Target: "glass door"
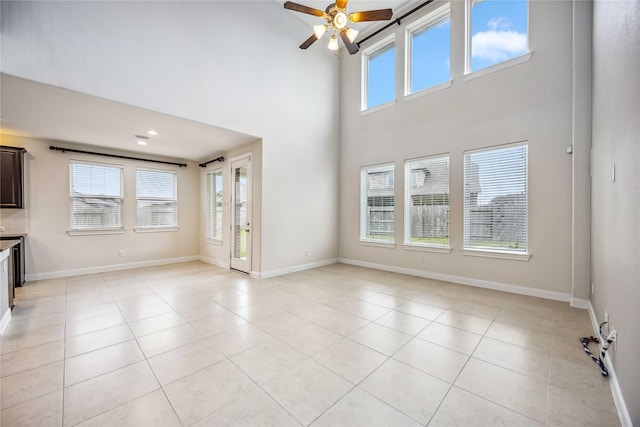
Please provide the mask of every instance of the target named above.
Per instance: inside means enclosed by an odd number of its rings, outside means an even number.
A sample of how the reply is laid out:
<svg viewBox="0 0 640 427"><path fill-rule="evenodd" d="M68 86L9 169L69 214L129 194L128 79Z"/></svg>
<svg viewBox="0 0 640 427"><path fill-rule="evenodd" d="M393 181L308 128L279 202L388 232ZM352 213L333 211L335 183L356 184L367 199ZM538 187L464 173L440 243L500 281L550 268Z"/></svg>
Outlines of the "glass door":
<svg viewBox="0 0 640 427"><path fill-rule="evenodd" d="M231 203L232 209L232 241L230 265L232 269L238 270L247 273L251 273L251 220L252 216L251 205L251 157L247 157L231 162L232 188L232 198Z"/></svg>

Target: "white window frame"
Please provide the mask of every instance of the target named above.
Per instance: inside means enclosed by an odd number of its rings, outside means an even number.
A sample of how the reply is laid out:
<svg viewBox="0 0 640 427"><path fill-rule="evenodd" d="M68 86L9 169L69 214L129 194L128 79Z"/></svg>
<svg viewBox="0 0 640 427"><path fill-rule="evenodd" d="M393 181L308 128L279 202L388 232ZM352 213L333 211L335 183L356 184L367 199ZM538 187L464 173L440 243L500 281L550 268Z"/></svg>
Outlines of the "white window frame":
<svg viewBox="0 0 640 427"><path fill-rule="evenodd" d="M527 43L526 52L521 55L494 64L476 71L472 71L471 67L472 55L472 10L473 2L478 0L465 0L465 49L464 72L464 80L474 77L477 77L497 71L525 62L529 61L532 55L530 43L530 31L531 27L530 22L530 4L531 0L527 0Z"/></svg>
<svg viewBox="0 0 640 427"><path fill-rule="evenodd" d="M405 160L404 177L404 244L405 249L419 249L437 252L451 253L450 218L450 213L447 223L447 235L448 243L444 245L429 243L420 243L411 241L411 231L412 227L411 220L409 216L411 214L413 203L411 187L411 179L412 167L415 163L428 160L434 160L447 159L447 188L446 193L448 202L447 205L450 211L450 175L451 171L450 164L450 153L444 153L418 158Z"/></svg>
<svg viewBox="0 0 640 427"><path fill-rule="evenodd" d="M360 179L361 200L360 217L360 242L364 244L370 244L378 246L395 246L395 216L396 208L395 185L395 166L392 162L390 163L381 164L370 166L365 166L361 168ZM394 183L391 192L394 202L392 211L394 219L394 231L392 235L392 239L376 239L368 237L368 226L369 222L368 207L368 186L367 177L369 173L382 172L387 172L390 168Z"/></svg>
<svg viewBox="0 0 640 427"><path fill-rule="evenodd" d="M466 255L510 259L526 261L530 260L529 233L529 225L528 221L529 211L529 187L528 183L529 167L528 141L519 142L464 151L463 169L464 171L463 184L464 188L463 193L463 254ZM467 184L467 156L471 154L485 152L501 150L516 147L525 147L525 163L524 167L526 196L525 201L525 215L524 219L525 225L525 236L526 244L524 250L512 250L503 247L497 248L474 246L468 245L467 237L470 224L467 209L467 192L466 188Z"/></svg>
<svg viewBox="0 0 640 427"><path fill-rule="evenodd" d="M78 160L71 160L69 164L69 192L70 196L69 207L69 229L68 233L71 235L120 233L124 233L124 192L123 165L118 165L105 163L93 162ZM79 228L75 228L73 222L73 200L78 198L115 199L120 200L120 225L115 227ZM120 195L115 197L113 196L86 194L78 193L74 196L73 165L75 164L94 166L117 169L119 171L120 191Z"/></svg>
<svg viewBox="0 0 640 427"><path fill-rule="evenodd" d="M158 169L138 167L136 169L136 226L134 230L137 232L160 231L174 231L178 230L178 204L177 181L177 172L173 170ZM153 197L139 197L137 192L138 182L138 171L145 171L170 174L173 176L173 191L174 199ZM140 201L170 201L175 204L175 224L152 226L140 225L139 210L138 205Z"/></svg>
<svg viewBox="0 0 640 427"><path fill-rule="evenodd" d="M383 53L390 48L395 48L395 34L391 34L390 36L384 38L365 50L362 51L361 74L361 111L363 112L376 110L396 103L397 97L396 91L397 71L397 65L394 59L394 95L393 99L385 103L369 108L367 107L368 99L368 92L369 59L379 54Z"/></svg>
<svg viewBox="0 0 640 427"><path fill-rule="evenodd" d="M424 17L407 26L405 34L405 77L404 92L405 96L417 94L437 88L444 87L449 87L451 83L451 66L449 70L449 80L444 82L415 91L411 87L412 80L413 42L414 35L424 32L448 19L451 19L450 3L446 3L432 11ZM451 50L451 30L449 36L449 45Z"/></svg>
<svg viewBox="0 0 640 427"><path fill-rule="evenodd" d="M207 199L208 203L207 212L207 238L210 243L222 244L223 240L223 233L224 229L223 225L224 205L224 176L222 168L218 168L216 169L208 170L206 175L207 177ZM221 224L219 236L217 234L217 225L212 223L213 216L215 216L217 222L218 216L216 202L217 187L215 185L216 176L220 176L221 181L221 187L219 190L223 192L222 205L220 212L220 220Z"/></svg>

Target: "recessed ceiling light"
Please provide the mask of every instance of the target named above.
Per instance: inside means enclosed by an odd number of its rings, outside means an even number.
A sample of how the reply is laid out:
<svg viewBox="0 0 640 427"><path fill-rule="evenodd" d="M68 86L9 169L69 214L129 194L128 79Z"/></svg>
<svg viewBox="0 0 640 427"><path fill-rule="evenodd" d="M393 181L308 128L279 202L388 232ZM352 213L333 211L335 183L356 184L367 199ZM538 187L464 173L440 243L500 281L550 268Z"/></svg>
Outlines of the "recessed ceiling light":
<svg viewBox="0 0 640 427"><path fill-rule="evenodd" d="M158 135L158 132L154 130L149 130L148 129L147 134L154 136Z"/></svg>
<svg viewBox="0 0 640 427"><path fill-rule="evenodd" d="M140 145L144 145L143 146L147 145L147 142L143 140L139 140L136 142Z"/></svg>

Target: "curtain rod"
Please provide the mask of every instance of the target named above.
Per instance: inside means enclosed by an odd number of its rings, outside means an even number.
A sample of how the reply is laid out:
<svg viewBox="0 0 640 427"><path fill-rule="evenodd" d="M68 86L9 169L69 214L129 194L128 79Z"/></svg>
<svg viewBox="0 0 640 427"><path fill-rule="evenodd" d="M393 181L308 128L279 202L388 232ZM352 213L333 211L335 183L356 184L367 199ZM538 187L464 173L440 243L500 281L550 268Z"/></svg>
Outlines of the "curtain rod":
<svg viewBox="0 0 640 427"><path fill-rule="evenodd" d="M133 160L151 162L171 165L175 165L181 167L187 167L187 163L180 163L140 158L128 156L119 155L102 153L73 149L66 148L53 146L49 146L50 150L61 151L64 153L67 152L86 154L101 156L117 158Z"/></svg>
<svg viewBox="0 0 640 427"><path fill-rule="evenodd" d="M216 158L206 162L199 164L200 167L205 168L208 164L219 161L219 162L223 162L224 161L224 157L221 156L221 157Z"/></svg>
<svg viewBox="0 0 640 427"><path fill-rule="evenodd" d="M427 1L418 6L406 13L401 16L373 33L369 35L360 41L356 43L359 48L361 44L385 30L394 25L394 24L401 25L402 20L409 16L420 9L433 2L433 0L427 0Z"/></svg>

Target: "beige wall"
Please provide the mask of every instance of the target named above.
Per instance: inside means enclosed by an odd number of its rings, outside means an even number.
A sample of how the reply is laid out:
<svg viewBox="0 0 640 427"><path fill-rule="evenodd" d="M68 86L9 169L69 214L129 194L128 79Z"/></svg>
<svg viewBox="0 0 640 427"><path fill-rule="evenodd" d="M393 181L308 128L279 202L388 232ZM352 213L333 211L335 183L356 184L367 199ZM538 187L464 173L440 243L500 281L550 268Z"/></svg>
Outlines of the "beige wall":
<svg viewBox="0 0 640 427"><path fill-rule="evenodd" d="M530 46L533 53L530 61L467 81L462 79L464 43L464 2L452 2L452 43L451 64L454 81L451 87L438 92L407 99L400 97L394 106L364 114L360 113L360 83L361 55L344 57L341 68L342 96L340 194L340 258L415 270L424 274L482 285L499 286L503 284L523 287L520 291L569 300L571 292L571 238L572 160L566 149L572 142L572 2L535 2L530 3ZM462 254L463 226L463 151L517 141L528 141L529 153L529 241L531 257L528 262L466 256ZM450 222L451 254L412 251L403 249L403 169L405 160L440 153L450 153ZM394 161L396 174L396 247L392 249L366 246L359 244L359 177L361 166ZM402 93L404 27L414 17L395 27L397 59L396 64L397 76L396 93Z"/></svg>
<svg viewBox="0 0 640 427"><path fill-rule="evenodd" d="M640 170L640 27L640 1L609 2L597 0L594 4L593 61L593 126L592 181L592 278L594 289L592 300L595 313L599 321L603 320L604 310L608 312L611 326L617 330L617 348L609 350L632 423L640 426L640 372L637 367L640 350ZM615 164L615 182L612 175Z"/></svg>
<svg viewBox="0 0 640 427"><path fill-rule="evenodd" d="M144 265L169 260L177 260L198 257L198 221L199 217L198 168L197 163L189 162L186 168L121 159L94 156L82 154L54 152L48 149L53 141L12 136L4 134L0 137L2 144L26 148L25 163L25 200L26 230L14 229L10 231L28 233L26 248L26 280L88 273L102 269ZM69 234L69 163L71 159L114 164L123 166L124 198L124 234L71 236ZM135 179L136 167L149 167L177 171L179 231L142 233L133 231L136 224ZM73 144L54 141L56 145L74 148ZM118 256L120 249L125 251L125 257ZM104 148L93 151L108 152Z"/></svg>

